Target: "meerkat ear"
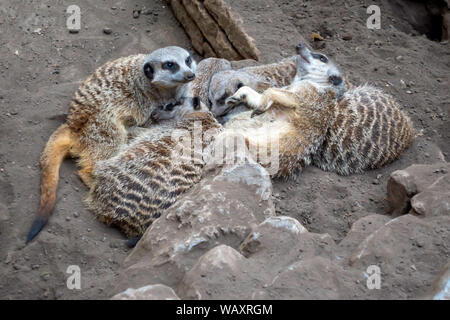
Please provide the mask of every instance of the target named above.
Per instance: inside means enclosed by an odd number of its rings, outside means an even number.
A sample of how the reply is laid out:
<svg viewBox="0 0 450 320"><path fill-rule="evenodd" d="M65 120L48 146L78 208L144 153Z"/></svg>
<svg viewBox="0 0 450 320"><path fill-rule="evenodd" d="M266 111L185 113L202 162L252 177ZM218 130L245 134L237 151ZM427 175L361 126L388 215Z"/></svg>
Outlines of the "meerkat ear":
<svg viewBox="0 0 450 320"><path fill-rule="evenodd" d="M240 81L237 85L237 89L239 89L245 85L241 82Z"/></svg>
<svg viewBox="0 0 450 320"><path fill-rule="evenodd" d="M193 99L193 106L194 110L199 110L200 108L200 100L198 96L195 96Z"/></svg>
<svg viewBox="0 0 450 320"><path fill-rule="evenodd" d="M330 76L329 77L329 82L333 84L335 86L336 86L340 85L343 81L342 77L341 77L337 75L332 75Z"/></svg>
<svg viewBox="0 0 450 320"><path fill-rule="evenodd" d="M145 75L149 80L153 80L154 72L154 70L150 62L148 62L144 64L143 69Z"/></svg>

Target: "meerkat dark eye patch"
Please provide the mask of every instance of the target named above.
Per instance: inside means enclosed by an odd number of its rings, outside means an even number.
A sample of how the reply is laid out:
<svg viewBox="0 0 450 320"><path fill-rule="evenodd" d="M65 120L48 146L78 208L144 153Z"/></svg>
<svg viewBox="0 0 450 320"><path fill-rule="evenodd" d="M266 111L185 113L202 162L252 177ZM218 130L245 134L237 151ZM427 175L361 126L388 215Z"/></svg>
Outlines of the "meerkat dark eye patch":
<svg viewBox="0 0 450 320"><path fill-rule="evenodd" d="M188 56L185 61L186 65L190 67L192 63L192 59L191 56Z"/></svg>
<svg viewBox="0 0 450 320"><path fill-rule="evenodd" d="M226 102L225 101L230 95L226 93L224 93L216 102L218 103L216 104L222 105Z"/></svg>
<svg viewBox="0 0 450 320"><path fill-rule="evenodd" d="M175 104L174 103L170 103L163 106L163 108L164 111L173 111L173 110L175 106Z"/></svg>
<svg viewBox="0 0 450 320"><path fill-rule="evenodd" d="M174 72L178 71L179 67L177 63L171 61L167 61L162 64L162 69L172 71L170 72Z"/></svg>
<svg viewBox="0 0 450 320"><path fill-rule="evenodd" d="M154 72L153 68L150 63L146 63L143 68L144 73L147 78L151 80L153 79L153 76Z"/></svg>
<svg viewBox="0 0 450 320"><path fill-rule="evenodd" d="M337 75L332 75L330 76L329 77L329 82L333 84L335 86L336 86L340 85L343 81L342 77L341 77Z"/></svg>
<svg viewBox="0 0 450 320"><path fill-rule="evenodd" d="M327 63L328 62L328 58L325 56L321 54L317 53L313 53L311 54L314 59L317 59L324 63Z"/></svg>
<svg viewBox="0 0 450 320"><path fill-rule="evenodd" d="M200 100L198 96L197 96L193 98L193 106L194 110L199 110L200 108Z"/></svg>

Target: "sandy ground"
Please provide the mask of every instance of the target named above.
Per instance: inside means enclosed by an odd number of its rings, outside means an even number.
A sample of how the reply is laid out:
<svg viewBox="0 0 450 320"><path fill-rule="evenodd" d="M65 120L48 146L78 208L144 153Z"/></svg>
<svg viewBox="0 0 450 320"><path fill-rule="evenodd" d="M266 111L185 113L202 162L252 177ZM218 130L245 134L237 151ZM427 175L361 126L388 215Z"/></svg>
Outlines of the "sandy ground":
<svg viewBox="0 0 450 320"><path fill-rule="evenodd" d="M167 7L162 2L154 0L116 0L96 1L78 0L77 4L81 9L81 31L72 35L66 28L66 11L69 1L25 1L3 0L0 5L0 176L0 299L109 299L119 267L129 251L125 244L125 239L119 232L100 223L84 207L82 202L86 189L77 176L74 162L69 160L63 163L56 207L49 224L34 242L25 247L24 240L37 208L39 200L39 157L49 136L64 120L72 95L81 81L99 66L111 59L131 54L148 52L162 46L177 45L191 49L189 40ZM337 241L343 238L353 222L366 215L385 212L386 182L391 172L414 163L433 163L450 156L449 95L450 47L417 34L404 20L405 13L382 0L382 29L374 30L365 29L366 7L356 0L336 1L317 0L313 1L285 1L277 3L284 15L272 19L288 19L307 40L312 31L326 36L324 52L332 57L350 79L375 84L396 97L413 121L417 132L422 134L399 160L389 166L361 175L342 177L310 167L296 180L274 182L274 194L278 213L295 217L312 232L327 232ZM79 265L82 273L82 290L68 290L66 284L68 265ZM133 18L133 9L151 9L137 18ZM282 47L282 56L293 55L293 47ZM268 10L249 5L256 18L259 10ZM112 34L103 33L105 27L111 28ZM260 50L269 52L272 48L263 46Z"/></svg>

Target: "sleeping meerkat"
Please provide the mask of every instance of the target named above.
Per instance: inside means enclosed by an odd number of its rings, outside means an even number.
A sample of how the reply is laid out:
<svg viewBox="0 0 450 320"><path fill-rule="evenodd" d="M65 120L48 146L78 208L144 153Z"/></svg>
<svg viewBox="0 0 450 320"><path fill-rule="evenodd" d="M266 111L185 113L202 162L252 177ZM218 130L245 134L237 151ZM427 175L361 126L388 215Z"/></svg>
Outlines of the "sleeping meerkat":
<svg viewBox="0 0 450 320"><path fill-rule="evenodd" d="M240 88L244 86L248 86L261 93L265 90L271 87L282 87L291 83L296 73L296 61L295 57L289 57L278 62L259 66L247 67L235 70L224 70L213 75L209 87L208 94L209 106L213 114L218 118L226 116L222 122L226 122L231 116L230 111L234 114L247 110L242 106L237 111L235 107L232 108L224 102L226 99L231 96Z"/></svg>
<svg viewBox="0 0 450 320"><path fill-rule="evenodd" d="M190 142L193 137L195 129L199 127L203 135L207 130L212 140L221 127L197 96L193 98L184 98L176 104L165 105L155 110L152 115L163 123L168 122L162 129L157 127L149 129L140 135L117 155L109 159L97 162L93 174L93 182L86 202L89 209L93 211L97 218L106 224L118 227L127 237L136 238L131 244L141 237L150 224L178 199L180 195L200 180L204 163L202 154L196 154L191 152L179 154L177 148L179 143L171 134L176 130L182 130ZM207 139L202 139L202 150L211 142Z"/></svg>
<svg viewBox="0 0 450 320"><path fill-rule="evenodd" d="M172 46L153 51L148 55L140 54L117 59L106 63L85 80L83 84L77 90L71 103L70 110L66 123L60 126L51 136L48 141L41 157L41 194L39 210L27 236L27 243L35 237L47 222L55 204L60 164L67 155L78 159L80 177L87 186L91 184L93 167L97 161L113 156L121 146L127 143L127 129L131 126L145 123L156 106L163 104L169 99L174 98L177 91L180 87L195 78L196 64L189 52L179 47Z"/></svg>
<svg viewBox="0 0 450 320"><path fill-rule="evenodd" d="M333 62L323 54L311 52L301 43L297 48L297 73L292 84L281 89L271 88L260 94L248 87L242 87L225 102L231 107L243 103L255 111L240 114L232 118L224 127L241 133L246 137L248 145L267 149L267 136L277 136L279 145L279 170L273 175L277 177L288 177L294 175L300 169L312 162L323 169L343 174L354 173L381 166L394 160L409 146L414 135L410 119L402 113L394 99L386 95L379 90L369 86L359 87L344 93L344 86L342 76Z"/></svg>

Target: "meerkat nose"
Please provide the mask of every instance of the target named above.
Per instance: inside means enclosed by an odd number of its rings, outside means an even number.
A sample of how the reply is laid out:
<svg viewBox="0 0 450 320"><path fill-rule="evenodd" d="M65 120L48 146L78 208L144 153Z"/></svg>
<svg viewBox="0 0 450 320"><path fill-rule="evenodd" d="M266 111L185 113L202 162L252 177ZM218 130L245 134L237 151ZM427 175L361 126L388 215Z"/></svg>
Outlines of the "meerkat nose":
<svg viewBox="0 0 450 320"><path fill-rule="evenodd" d="M184 78L187 80L191 81L191 80L195 79L195 74L192 72L188 72L184 74Z"/></svg>
<svg viewBox="0 0 450 320"><path fill-rule="evenodd" d="M297 45L296 48L297 53L301 53L299 52L305 48L305 45L302 43L301 43Z"/></svg>

